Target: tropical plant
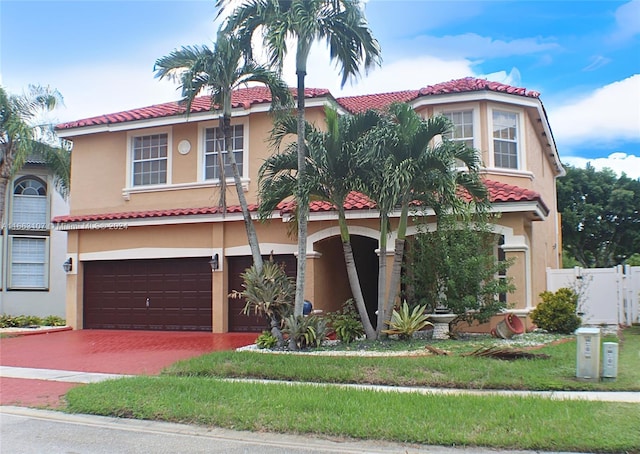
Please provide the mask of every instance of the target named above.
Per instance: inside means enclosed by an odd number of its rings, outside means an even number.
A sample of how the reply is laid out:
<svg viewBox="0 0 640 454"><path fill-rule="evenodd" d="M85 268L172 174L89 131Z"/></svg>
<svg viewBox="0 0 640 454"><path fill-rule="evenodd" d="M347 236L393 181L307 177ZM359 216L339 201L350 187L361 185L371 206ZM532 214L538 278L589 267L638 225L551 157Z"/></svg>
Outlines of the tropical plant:
<svg viewBox="0 0 640 454"><path fill-rule="evenodd" d="M581 325L582 321L576 312L578 307L579 295L574 290L567 288L561 288L554 292L546 291L539 294L542 300L530 314L532 321L540 328L553 333L571 334Z"/></svg>
<svg viewBox="0 0 640 454"><path fill-rule="evenodd" d="M269 331L263 331L256 340L256 344L258 348L265 349L270 349L274 347L278 344L278 339Z"/></svg>
<svg viewBox="0 0 640 454"><path fill-rule="evenodd" d="M389 327L381 332L391 335L397 335L400 339L404 340L412 338L413 334L427 326L432 325L428 320L428 315L425 311L427 306L418 305L411 309L405 300L399 310L393 309L391 318L387 323Z"/></svg>
<svg viewBox="0 0 640 454"><path fill-rule="evenodd" d="M276 339L279 347L284 346L284 339L281 329L284 319L291 314L293 297L295 293L295 286L292 279L287 276L283 267L271 259L263 264L260 270L255 263L241 274L244 290L240 291L235 290L229 295L233 298L244 298L246 302L243 313L247 315L253 313L257 315L266 317L269 321L271 332Z"/></svg>
<svg viewBox="0 0 640 454"><path fill-rule="evenodd" d="M324 318L316 316L291 315L285 319L283 333L288 336L290 349L293 343L296 349L303 349L311 347L319 347L329 334L329 330L328 321Z"/></svg>
<svg viewBox="0 0 640 454"><path fill-rule="evenodd" d="M277 73L257 64L246 56L239 40L234 34L219 31L213 51L206 46L183 47L156 61L155 66L156 76L161 79L166 77L179 82L182 89L182 94L188 116L194 99L204 90L209 90L211 111L220 110L222 114L219 121L226 155L231 165L235 187L242 212L248 240L254 262L260 271L263 263L258 240L242 185L241 177L234 154L231 149L232 90L249 83L259 83L264 85L271 91L272 109L291 103L291 94L289 89ZM221 161L219 178L221 186L221 206L226 212L225 190L225 167L222 161L221 149L217 155Z"/></svg>
<svg viewBox="0 0 640 454"><path fill-rule="evenodd" d="M483 215L468 212L455 215L439 215L437 231L427 232L425 226L419 225L420 233L414 236L407 246L407 254L404 266L404 297L419 304L426 304L428 313L443 308L457 316L451 326L463 321L470 323L474 321L485 322L506 308L506 299L499 296L515 290L512 279L507 276L507 271L514 260L499 260L497 254L499 237L493 233Z"/></svg>
<svg viewBox="0 0 640 454"><path fill-rule="evenodd" d="M16 172L23 167L30 157L36 157L43 161L53 174L55 187L63 197L67 197L70 184L70 159L71 143L58 139L51 124L40 124L43 115L62 104L62 97L58 91L48 87L30 85L27 91L21 95L10 95L0 86L0 219L4 214L7 185Z"/></svg>
<svg viewBox="0 0 640 454"><path fill-rule="evenodd" d="M299 315L303 313L304 289L306 274L307 221L309 208L306 182L305 105L305 78L307 71L307 63L312 44L318 40L326 40L331 58L339 65L343 86L350 77L358 76L361 64L367 69L380 62L380 47L368 26L358 0L247 0L239 7L233 10L227 19L225 31L236 30L247 49L251 49L251 40L254 33L261 30L270 63L282 69L284 57L288 50L287 39L294 39L296 48L295 54L297 82L297 186L296 196L298 231L298 244L296 292L294 314ZM231 4L231 0L217 0L216 6L220 7L220 14Z"/></svg>
<svg viewBox="0 0 640 454"><path fill-rule="evenodd" d="M343 305L342 310L331 314L329 314L330 323L333 330L336 334L337 339L344 343L348 344L359 338L365 334L365 331L359 315L353 307L353 299L348 299Z"/></svg>
<svg viewBox="0 0 640 454"><path fill-rule="evenodd" d="M338 215L338 221L349 283L367 338L373 339L377 336L370 322L357 272L344 205L347 197L351 192L359 188L358 178L360 149L364 144L364 138L380 122L381 114L372 110L354 115L339 115L335 108L325 107L325 128L321 130L307 122L305 135L308 154L307 163L306 191L312 199L326 201L335 207ZM282 200L290 197L295 193L297 185L297 143L288 142L282 153L272 155L265 161L260 170L260 212L262 217L268 217ZM298 132L295 118L283 117L276 121L272 134L272 142L275 148L280 149L284 139Z"/></svg>
<svg viewBox="0 0 640 454"><path fill-rule="evenodd" d="M363 160L366 164L364 192L376 203L380 212L380 251L386 251L390 214L399 207L400 213L396 235L393 266L388 291L386 281L386 257L384 253L379 254L378 315L377 329L379 334L388 322L399 291L409 212L412 205L418 210L422 207L432 207L437 214L458 211L468 205L459 196L459 191L462 187L475 202L476 209L481 209L488 193L479 175L480 166L479 153L461 142L436 139L445 136L452 126L448 119L441 116L424 119L407 103L393 103L389 107L385 123L368 136L371 140L367 157ZM461 167L456 162L462 162L465 168Z"/></svg>

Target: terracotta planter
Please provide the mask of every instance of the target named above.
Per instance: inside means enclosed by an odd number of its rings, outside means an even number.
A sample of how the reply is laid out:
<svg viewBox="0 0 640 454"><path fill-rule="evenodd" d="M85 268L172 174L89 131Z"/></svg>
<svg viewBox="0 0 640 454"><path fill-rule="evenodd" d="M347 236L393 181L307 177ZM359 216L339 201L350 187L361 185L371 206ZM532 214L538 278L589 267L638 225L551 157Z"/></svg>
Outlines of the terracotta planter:
<svg viewBox="0 0 640 454"><path fill-rule="evenodd" d="M524 334L524 325L518 316L511 314L506 314L504 320L500 321L494 330L492 330L492 336L499 337L505 339L510 339L513 335L520 334Z"/></svg>

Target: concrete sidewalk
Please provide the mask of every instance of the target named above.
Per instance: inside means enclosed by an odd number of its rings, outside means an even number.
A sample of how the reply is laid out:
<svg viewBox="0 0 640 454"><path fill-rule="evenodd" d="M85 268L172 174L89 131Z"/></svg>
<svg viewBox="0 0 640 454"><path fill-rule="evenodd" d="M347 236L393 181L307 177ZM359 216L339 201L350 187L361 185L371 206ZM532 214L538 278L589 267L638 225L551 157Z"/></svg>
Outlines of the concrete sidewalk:
<svg viewBox="0 0 640 454"><path fill-rule="evenodd" d="M591 391L529 391L507 390L486 390L416 387L411 387L347 384L312 383L313 386L328 387L338 387L383 392L416 393L427 395L472 395L481 396L496 395L525 397L530 396L560 400L580 400L627 403L640 403L640 392L613 392ZM72 383L93 383L111 379L115 379L132 376L132 375L97 373L86 372L4 366L0 366L0 377L42 380ZM247 382L259 384L285 384L293 386L301 386L311 384L304 382L283 382L271 380L231 379L223 379L224 381L239 382Z"/></svg>

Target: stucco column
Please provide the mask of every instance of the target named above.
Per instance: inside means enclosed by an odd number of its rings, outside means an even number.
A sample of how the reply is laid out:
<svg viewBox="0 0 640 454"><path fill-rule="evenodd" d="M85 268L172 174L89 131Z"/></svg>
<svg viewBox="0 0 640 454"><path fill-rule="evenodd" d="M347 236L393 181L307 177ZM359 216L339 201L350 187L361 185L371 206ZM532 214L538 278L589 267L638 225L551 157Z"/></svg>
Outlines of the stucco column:
<svg viewBox="0 0 640 454"><path fill-rule="evenodd" d="M532 307L531 288L531 270L529 252L528 247L520 245L508 245L506 244L502 246L507 260L514 259L514 263L507 271L507 276L511 278L516 288L515 292L508 294L507 299L508 305L508 309L527 312Z"/></svg>
<svg viewBox="0 0 640 454"><path fill-rule="evenodd" d="M314 310L316 304L315 302L319 299L316 293L315 282L316 284L316 277L315 275L317 267L316 265L318 261L322 256L322 254L318 252L314 251L307 251L306 255L307 263L307 268L305 278L305 294L304 296L305 300L311 301L314 306Z"/></svg>
<svg viewBox="0 0 640 454"><path fill-rule="evenodd" d="M79 237L81 232L76 230L67 232L67 255L66 259L71 259L72 265L72 270L66 274L66 293L65 316L67 325L75 329L83 329L83 265L79 258L79 245L80 239Z"/></svg>
<svg viewBox="0 0 640 454"><path fill-rule="evenodd" d="M228 332L228 273L226 269L226 260L224 254L225 223L214 223L212 226L212 258L217 254L218 258L218 269L212 271L212 333L223 333Z"/></svg>

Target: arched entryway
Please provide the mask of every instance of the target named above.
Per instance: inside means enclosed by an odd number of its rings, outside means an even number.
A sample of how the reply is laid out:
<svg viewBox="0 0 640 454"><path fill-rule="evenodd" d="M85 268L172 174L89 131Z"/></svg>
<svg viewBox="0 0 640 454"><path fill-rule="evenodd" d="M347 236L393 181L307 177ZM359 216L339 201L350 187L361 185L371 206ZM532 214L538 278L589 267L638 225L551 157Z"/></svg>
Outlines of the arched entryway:
<svg viewBox="0 0 640 454"><path fill-rule="evenodd" d="M346 267L343 248L340 236L333 235L314 242L314 252L316 256L314 260L314 307L328 312L332 312L340 310L345 301L353 297L349 282ZM378 241L370 237L359 235L351 235L351 242L361 287L370 320L375 323L375 312L377 308L378 259L377 253Z"/></svg>

